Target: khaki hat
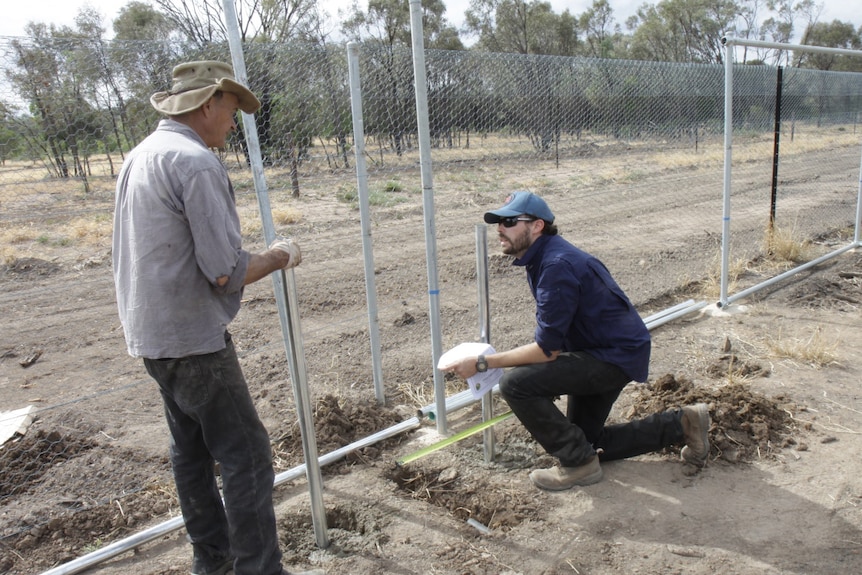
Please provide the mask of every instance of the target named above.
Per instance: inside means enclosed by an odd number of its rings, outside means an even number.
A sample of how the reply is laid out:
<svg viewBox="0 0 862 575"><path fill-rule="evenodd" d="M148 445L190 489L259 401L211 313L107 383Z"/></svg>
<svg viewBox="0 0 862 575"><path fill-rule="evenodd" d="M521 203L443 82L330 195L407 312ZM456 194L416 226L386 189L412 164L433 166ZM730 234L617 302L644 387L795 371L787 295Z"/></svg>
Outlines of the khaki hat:
<svg viewBox="0 0 862 575"><path fill-rule="evenodd" d="M236 81L231 66L217 61L197 61L178 65L173 68L173 85L169 91L154 93L149 100L155 109L168 116L177 116L197 109L205 103L218 91L231 92L239 98L239 109L247 113L253 113L259 109L260 101L250 90Z"/></svg>

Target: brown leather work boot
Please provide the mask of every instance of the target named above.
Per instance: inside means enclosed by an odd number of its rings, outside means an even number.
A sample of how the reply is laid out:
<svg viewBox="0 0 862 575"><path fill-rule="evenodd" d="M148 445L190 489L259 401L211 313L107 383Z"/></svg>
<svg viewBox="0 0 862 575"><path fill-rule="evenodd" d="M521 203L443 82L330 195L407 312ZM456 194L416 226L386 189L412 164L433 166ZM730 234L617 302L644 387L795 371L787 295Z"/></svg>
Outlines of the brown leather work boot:
<svg viewBox="0 0 862 575"><path fill-rule="evenodd" d="M707 405L702 403L682 408L682 415L681 422L686 444L681 451L681 457L686 462L699 467L705 466L708 460L710 447L708 433L711 423Z"/></svg>
<svg viewBox="0 0 862 575"><path fill-rule="evenodd" d="M597 456L593 456L585 463L576 467L567 467L557 466L546 469L540 469L532 471L529 476L532 482L539 488L552 491L566 490L576 486L585 486L599 482L604 476Z"/></svg>

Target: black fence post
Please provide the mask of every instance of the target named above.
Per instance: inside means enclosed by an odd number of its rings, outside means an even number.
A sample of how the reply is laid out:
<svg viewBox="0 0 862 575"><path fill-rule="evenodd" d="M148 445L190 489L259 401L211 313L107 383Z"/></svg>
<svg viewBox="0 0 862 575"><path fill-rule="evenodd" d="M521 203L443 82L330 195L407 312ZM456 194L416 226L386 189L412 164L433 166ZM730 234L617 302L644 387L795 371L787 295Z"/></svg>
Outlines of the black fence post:
<svg viewBox="0 0 862 575"><path fill-rule="evenodd" d="M779 66L777 69L777 74L775 107L774 134L773 167L771 190L771 199L769 225L770 230L773 230L776 209L777 197L778 173L779 155L780 133L781 108L783 81L783 67Z"/></svg>

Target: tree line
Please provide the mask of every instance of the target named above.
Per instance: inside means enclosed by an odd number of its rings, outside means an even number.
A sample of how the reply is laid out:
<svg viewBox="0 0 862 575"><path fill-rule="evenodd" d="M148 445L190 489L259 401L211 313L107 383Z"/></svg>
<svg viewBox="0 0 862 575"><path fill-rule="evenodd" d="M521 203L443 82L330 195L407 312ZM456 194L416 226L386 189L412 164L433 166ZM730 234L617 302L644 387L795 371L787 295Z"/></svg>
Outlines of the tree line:
<svg viewBox="0 0 862 575"><path fill-rule="evenodd" d="M672 99L654 91L669 87L663 71L670 63L685 64L688 70L710 70L707 85L720 78L721 38L726 35L783 41L793 39L802 23L804 44L862 49L862 31L845 22L819 23L819 8L811 1L662 0L656 5L645 4L625 23L626 32L615 22L608 0L597 0L582 15L556 14L547 1L472 0L461 31L447 21L442 0L426 0L422 6L425 47L440 56L430 62L428 74L432 127L438 145L454 145L455 134L510 129L528 136L537 151L547 152L563 133L597 128L613 134L638 133L650 126L692 124L716 115L714 96L690 94L693 79L674 81L682 92ZM230 59L220 0L153 0L153 5L133 0L118 13L109 39L100 14L90 7L81 9L72 27L30 22L25 36L0 45L0 56L7 87L0 95L0 158L26 158L42 162L53 177L82 179L86 189L90 158L102 154L111 164L150 132L158 118L148 101L150 94L169 86L172 65L186 59ZM344 44L353 39L363 45L363 98L367 100L365 128L398 155L404 151L415 132L409 4L404 0L369 0L365 9L355 3L336 23L317 0L237 1L237 18L246 53L249 80L263 104L256 118L266 162L300 164L314 145L336 142L325 154L332 166L348 166L351 123ZM746 51L742 63L822 70L842 74L862 71L862 58L818 54L794 55L771 50ZM574 57L565 68L579 71L561 74L559 68L530 65L551 56ZM821 103L821 109L852 107L859 100ZM649 74L618 74L631 67L649 69ZM489 61L507 62L492 77ZM504 97L510 85L522 86L522 91ZM489 53L500 54L497 60L482 60ZM647 91L626 86L627 79ZM642 113L648 97L651 113ZM771 15L760 20L759 10Z"/></svg>

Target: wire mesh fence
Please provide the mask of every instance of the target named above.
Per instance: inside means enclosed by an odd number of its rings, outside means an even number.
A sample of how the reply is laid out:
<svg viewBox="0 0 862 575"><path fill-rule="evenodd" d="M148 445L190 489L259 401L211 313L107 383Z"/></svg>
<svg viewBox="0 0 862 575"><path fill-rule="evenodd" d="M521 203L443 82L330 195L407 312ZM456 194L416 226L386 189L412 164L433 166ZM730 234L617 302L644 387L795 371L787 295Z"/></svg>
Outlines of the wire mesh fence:
<svg viewBox="0 0 862 575"><path fill-rule="evenodd" d="M731 183L733 212L730 238L734 258L740 261L751 261L766 257L782 243L798 246L843 229L845 242L851 240L855 223L860 162L859 134L861 114L856 75L792 68L767 70L757 77L742 67L740 72L735 72L734 106L741 108L734 116L733 138L761 140L756 147L758 159L770 154L774 160L762 172L758 181L749 182L745 163L754 161L745 151ZM797 263L807 259L803 250L792 255Z"/></svg>
<svg viewBox="0 0 862 575"><path fill-rule="evenodd" d="M438 236L441 283L459 284L464 269L445 262L475 250L473 228L485 210L498 206L510 190L528 189L548 198L563 235L603 260L644 315L655 302L688 296L683 289L717 274L722 223L724 69L718 66L428 50L426 58L435 198L441 219ZM33 268L27 282L4 278L0 304L4 314L36 314L40 307L51 308L51 322L33 322L33 332L74 320L85 306L116 323L108 252L115 177L126 153L155 127L158 118L148 101L151 94L169 87L172 65L201 58L231 61L227 46L214 46L202 52L171 43L109 42L96 39L2 38L0 42L0 230L5 270ZM256 118L276 226L313 243L314 254L302 266L339 266L344 280L303 293L309 313L302 333L310 342L342 338L346 357L367 355L367 317L363 311L362 254L356 223L357 192L345 46L256 43L245 48L249 82L263 104ZM785 69L778 149L775 145L776 68L738 65L734 87L733 258L746 264L769 256L768 230L790 230L800 244L842 234L854 224L859 177L862 74ZM387 213L375 221L374 250L378 271L425 258L422 246L404 240L420 233L423 214L416 200L422 193L411 53L406 48L363 43L360 62L370 202ZM1 451L3 476L0 504L9 519L0 532L5 541L18 537L70 510L68 489L56 474L62 463L102 449L84 438L107 431L85 416L69 416L68 405L84 412L92 397L108 392L119 398L144 384L142 380L114 380L108 370L102 380L64 389L62 396L41 398L43 418L56 412L70 434L39 436L17 453L10 442ZM230 170L249 248L261 247L261 224L241 130L219 154ZM398 316L408 300L421 308L428 293L423 275L391 286L381 272L378 300L382 315ZM82 271L78 279L99 301L68 301L38 274L56 264ZM137 492L156 476L164 486L168 474L166 460L142 456L140 471L116 493L93 493L89 499L101 501ZM3 334L0 382L27 386L11 353L29 334ZM252 339L239 349L243 357L266 361L276 344ZM302 208L333 214L330 221L305 222L294 199L302 197ZM36 492L42 509L26 510L19 497ZM123 348L94 339L102 354L124 354ZM72 466L75 474L100 473L98 464ZM444 304L458 311L473 304L444 298ZM104 453L99 461L129 458L129 453ZM69 361L93 361L93 354L69 355ZM464 331L447 336L453 342L470 336ZM399 344L384 334L383 349ZM454 297L471 297L469 290L453 290Z"/></svg>

